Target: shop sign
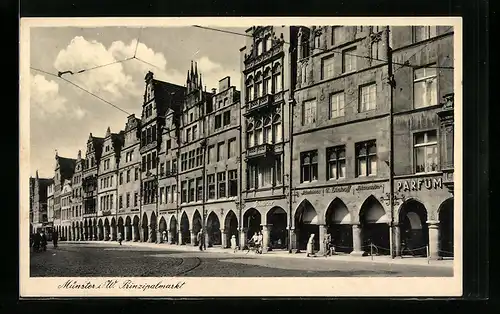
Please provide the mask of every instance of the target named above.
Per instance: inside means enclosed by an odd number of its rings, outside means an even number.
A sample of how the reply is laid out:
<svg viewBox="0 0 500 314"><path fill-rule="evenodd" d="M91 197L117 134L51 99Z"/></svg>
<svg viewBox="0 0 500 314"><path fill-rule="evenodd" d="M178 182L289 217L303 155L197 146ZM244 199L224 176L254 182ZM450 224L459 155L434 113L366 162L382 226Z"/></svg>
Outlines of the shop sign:
<svg viewBox="0 0 500 314"><path fill-rule="evenodd" d="M307 190L302 191L302 195L314 195L321 194L340 193L349 193L351 190L351 186L338 186L334 187L331 187L315 189Z"/></svg>
<svg viewBox="0 0 500 314"><path fill-rule="evenodd" d="M367 184L365 185L358 185L355 190L356 191L369 191L382 189L383 191L384 187L384 184Z"/></svg>
<svg viewBox="0 0 500 314"><path fill-rule="evenodd" d="M255 205L255 207L267 207L272 206L274 205L274 201L257 201Z"/></svg>
<svg viewBox="0 0 500 314"><path fill-rule="evenodd" d="M442 178L426 178L422 179L421 178L417 179L403 180L397 182L397 192L406 191L420 191L424 189L429 190L435 190L443 188Z"/></svg>

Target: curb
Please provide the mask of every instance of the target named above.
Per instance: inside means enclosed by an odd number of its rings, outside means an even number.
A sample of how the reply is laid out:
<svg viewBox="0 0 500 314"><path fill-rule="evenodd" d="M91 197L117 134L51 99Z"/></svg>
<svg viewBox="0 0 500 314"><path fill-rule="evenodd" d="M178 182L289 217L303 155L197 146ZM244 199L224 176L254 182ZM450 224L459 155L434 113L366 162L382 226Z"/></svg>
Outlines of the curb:
<svg viewBox="0 0 500 314"><path fill-rule="evenodd" d="M325 258L319 256L314 259L318 260L334 262L336 261L345 262L356 262L378 264L395 265L418 266L452 268L453 270L453 261L449 262L445 261L434 261L428 264L426 259L415 260L415 259L404 261L404 259L376 259L372 260L368 257L338 256ZM230 249L213 248L209 248L205 251L208 253L218 253L236 256L256 256L266 258L288 258L311 259L302 254L292 254L288 253L284 254L276 253L270 253L258 255L239 251L234 252ZM140 242L130 242L122 242L122 246L151 248L157 250L168 250L180 252L199 252L197 246L181 246L169 244L146 243ZM65 241L61 243L74 244L103 244L118 243L115 241Z"/></svg>

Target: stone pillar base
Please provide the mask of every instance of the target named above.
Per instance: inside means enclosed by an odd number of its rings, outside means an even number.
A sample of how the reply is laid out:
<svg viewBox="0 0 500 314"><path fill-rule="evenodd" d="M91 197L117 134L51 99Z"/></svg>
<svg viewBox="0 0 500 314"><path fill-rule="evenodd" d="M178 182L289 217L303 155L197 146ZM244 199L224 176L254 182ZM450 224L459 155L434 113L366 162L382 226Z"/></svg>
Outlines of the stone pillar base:
<svg viewBox="0 0 500 314"><path fill-rule="evenodd" d="M356 256L358 257L363 256L364 252L365 251L353 251L349 254L352 256Z"/></svg>

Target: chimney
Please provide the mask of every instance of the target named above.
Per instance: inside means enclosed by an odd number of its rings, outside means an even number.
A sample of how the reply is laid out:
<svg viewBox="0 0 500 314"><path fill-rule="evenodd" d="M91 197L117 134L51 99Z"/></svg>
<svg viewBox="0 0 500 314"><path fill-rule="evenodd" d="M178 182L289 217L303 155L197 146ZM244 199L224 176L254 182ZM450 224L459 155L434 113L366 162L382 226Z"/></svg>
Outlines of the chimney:
<svg viewBox="0 0 500 314"><path fill-rule="evenodd" d="M216 94L217 90L216 88L212 88L212 93L215 94Z"/></svg>

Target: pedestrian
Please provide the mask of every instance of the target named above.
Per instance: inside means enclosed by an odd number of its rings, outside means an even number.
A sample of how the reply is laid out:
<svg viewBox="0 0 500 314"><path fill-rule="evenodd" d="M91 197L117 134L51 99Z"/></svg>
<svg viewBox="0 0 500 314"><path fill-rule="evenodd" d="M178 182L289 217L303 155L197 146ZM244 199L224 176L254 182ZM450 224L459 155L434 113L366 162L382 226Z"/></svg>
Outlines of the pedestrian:
<svg viewBox="0 0 500 314"><path fill-rule="evenodd" d="M42 230L41 235L41 246L44 252L45 250L46 252L47 246L47 239L45 234Z"/></svg>
<svg viewBox="0 0 500 314"><path fill-rule="evenodd" d="M314 237L316 235L312 234L311 234L307 244L307 257L314 257L315 255L314 250L314 246L315 242Z"/></svg>
<svg viewBox="0 0 500 314"><path fill-rule="evenodd" d="M122 233L120 232L118 232L117 238L120 246L121 244L122 246Z"/></svg>
<svg viewBox="0 0 500 314"><path fill-rule="evenodd" d="M34 252L39 252L40 248L41 238L40 234L38 232L33 235L34 240L33 249L34 247Z"/></svg>
<svg viewBox="0 0 500 314"><path fill-rule="evenodd" d="M235 253L237 249L236 236L234 235L233 234L230 241L231 243L231 248L233 251L233 253Z"/></svg>
<svg viewBox="0 0 500 314"><path fill-rule="evenodd" d="M259 231L257 237L257 252L258 254L262 254L263 252L263 235L261 231Z"/></svg>
<svg viewBox="0 0 500 314"><path fill-rule="evenodd" d="M52 237L53 247L56 248L57 248L58 244L58 238L57 231L53 231L52 233Z"/></svg>
<svg viewBox="0 0 500 314"><path fill-rule="evenodd" d="M164 229L162 233L163 239L164 240L162 241L167 242L168 238L167 240L167 233Z"/></svg>
<svg viewBox="0 0 500 314"><path fill-rule="evenodd" d="M203 251L203 246L204 248L203 244L204 240L203 242L203 234L202 230L200 230L197 235L197 240L200 252L201 251Z"/></svg>
<svg viewBox="0 0 500 314"><path fill-rule="evenodd" d="M323 241L324 247L324 252L323 252L325 257L331 255L330 245L331 241L331 236L328 232L324 237Z"/></svg>

